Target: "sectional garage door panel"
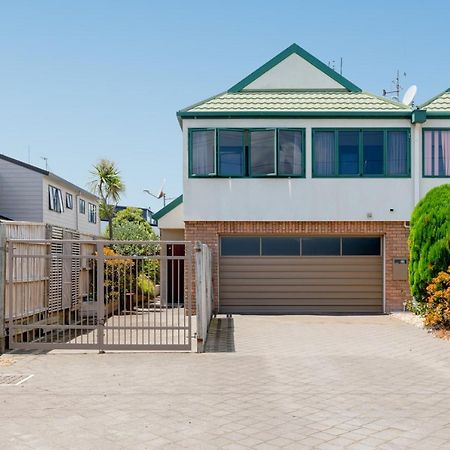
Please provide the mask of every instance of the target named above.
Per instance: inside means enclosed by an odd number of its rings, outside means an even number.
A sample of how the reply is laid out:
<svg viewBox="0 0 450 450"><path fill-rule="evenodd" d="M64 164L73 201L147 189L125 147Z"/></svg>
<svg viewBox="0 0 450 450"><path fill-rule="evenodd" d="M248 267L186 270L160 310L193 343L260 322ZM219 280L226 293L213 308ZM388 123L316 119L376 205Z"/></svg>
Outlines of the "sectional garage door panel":
<svg viewBox="0 0 450 450"><path fill-rule="evenodd" d="M381 256L282 256L278 257L258 256L220 257L220 311L224 313L380 313L383 309L383 297L382 274L383 265Z"/></svg>

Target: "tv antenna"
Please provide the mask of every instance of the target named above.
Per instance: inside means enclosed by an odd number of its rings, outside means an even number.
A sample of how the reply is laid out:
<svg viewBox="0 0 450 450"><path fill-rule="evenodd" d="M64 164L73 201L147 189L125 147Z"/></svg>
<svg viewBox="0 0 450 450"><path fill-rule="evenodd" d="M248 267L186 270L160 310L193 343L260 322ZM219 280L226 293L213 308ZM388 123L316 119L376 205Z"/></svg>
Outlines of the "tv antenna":
<svg viewBox="0 0 450 450"><path fill-rule="evenodd" d="M332 69L334 71L336 71L336 61L334 60L328 62L328 67ZM343 67L343 59L344 58L340 57L340 63L339 74L342 75Z"/></svg>
<svg viewBox="0 0 450 450"><path fill-rule="evenodd" d="M167 197L166 193L164 192L164 188L166 181L164 178L160 190L156 194L152 192L148 189L145 189L142 191L148 194L157 199L163 199L163 206L167 206L166 205L167 200L171 200L172 198Z"/></svg>
<svg viewBox="0 0 450 450"><path fill-rule="evenodd" d="M400 84L400 74L399 70L397 70L395 79L392 82L393 86L394 84L394 89L390 91L383 89L383 96L385 96L388 94L396 94L392 98L397 101L400 101L400 92L403 88ZM402 77L406 77L406 72L404 72Z"/></svg>
<svg viewBox="0 0 450 450"><path fill-rule="evenodd" d="M42 156L40 158L45 161L45 170L48 171L48 157Z"/></svg>

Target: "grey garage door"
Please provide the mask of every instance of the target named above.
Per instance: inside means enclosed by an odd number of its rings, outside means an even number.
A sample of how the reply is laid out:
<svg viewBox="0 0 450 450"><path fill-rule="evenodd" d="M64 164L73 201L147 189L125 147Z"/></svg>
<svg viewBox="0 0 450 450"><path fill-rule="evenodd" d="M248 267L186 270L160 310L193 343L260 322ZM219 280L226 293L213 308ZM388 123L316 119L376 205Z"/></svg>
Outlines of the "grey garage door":
<svg viewBox="0 0 450 450"><path fill-rule="evenodd" d="M381 239L377 237L288 237L229 236L221 238L220 276L220 313L379 313L383 311L383 265L381 251Z"/></svg>

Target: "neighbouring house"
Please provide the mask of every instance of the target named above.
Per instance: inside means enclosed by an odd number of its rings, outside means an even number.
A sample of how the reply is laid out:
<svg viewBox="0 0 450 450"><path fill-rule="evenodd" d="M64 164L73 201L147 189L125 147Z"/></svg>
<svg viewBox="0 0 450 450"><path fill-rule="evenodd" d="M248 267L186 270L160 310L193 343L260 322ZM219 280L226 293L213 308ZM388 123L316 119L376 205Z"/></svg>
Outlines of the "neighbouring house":
<svg viewBox="0 0 450 450"><path fill-rule="evenodd" d="M381 313L401 309L409 294L407 275L409 219L414 206L434 186L448 182L450 175L450 91L417 108L365 92L300 47L295 43L225 92L177 112L183 135L183 195L156 214L162 236L182 238L182 228L186 241L201 241L211 246L213 258L213 288L216 310L221 313Z"/></svg>
<svg viewBox="0 0 450 450"><path fill-rule="evenodd" d="M100 220L98 216L98 198L93 194L60 177L53 173L4 155L0 155L0 214L14 221L23 221L48 224L76 231L83 234L100 235Z"/></svg>

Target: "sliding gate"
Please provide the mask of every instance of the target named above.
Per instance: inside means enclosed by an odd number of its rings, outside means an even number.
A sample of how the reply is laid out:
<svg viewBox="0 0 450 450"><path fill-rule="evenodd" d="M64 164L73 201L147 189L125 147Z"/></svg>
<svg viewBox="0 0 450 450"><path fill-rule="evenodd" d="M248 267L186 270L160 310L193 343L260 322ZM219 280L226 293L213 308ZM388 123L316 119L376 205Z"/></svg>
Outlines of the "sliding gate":
<svg viewBox="0 0 450 450"><path fill-rule="evenodd" d="M77 240L59 239L55 240L9 240L7 244L6 285L5 294L7 307L6 322L9 338L9 347L13 349L40 349L157 350L190 350L192 333L191 318L192 262L192 244L187 242ZM172 252L174 244L184 251Z"/></svg>

